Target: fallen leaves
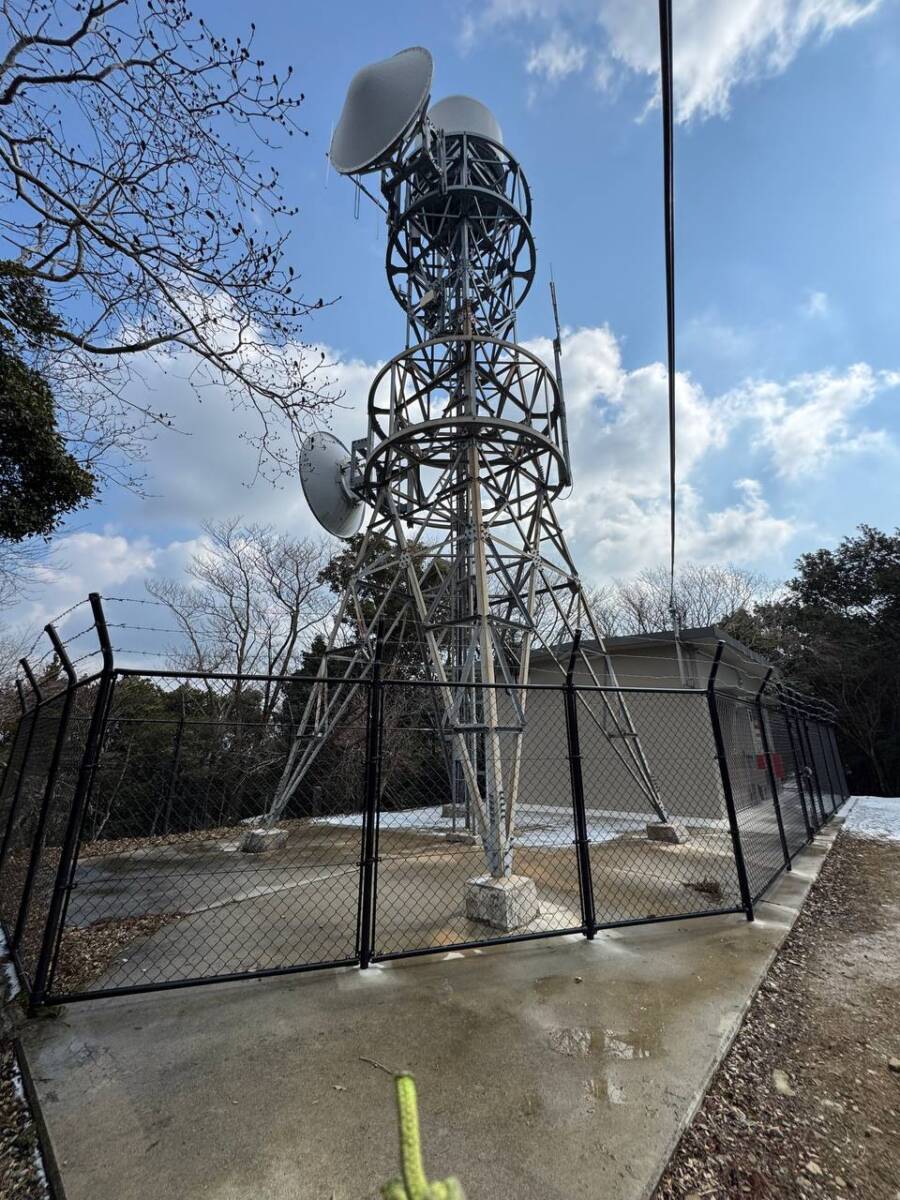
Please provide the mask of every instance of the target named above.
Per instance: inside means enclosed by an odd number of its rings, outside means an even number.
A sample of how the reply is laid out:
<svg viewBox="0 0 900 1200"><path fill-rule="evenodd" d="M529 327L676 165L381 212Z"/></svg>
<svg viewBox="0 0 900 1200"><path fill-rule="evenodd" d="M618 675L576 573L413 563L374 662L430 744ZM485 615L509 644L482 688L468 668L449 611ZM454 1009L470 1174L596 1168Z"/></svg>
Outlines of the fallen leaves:
<svg viewBox="0 0 900 1200"><path fill-rule="evenodd" d="M654 1200L838 1200L841 1196L880 1200L900 1200L895 1184L900 1175L900 1099L895 1078L900 987L895 965L900 953L896 916L900 895L900 848L841 835L750 1009L734 1043L658 1185Z"/></svg>

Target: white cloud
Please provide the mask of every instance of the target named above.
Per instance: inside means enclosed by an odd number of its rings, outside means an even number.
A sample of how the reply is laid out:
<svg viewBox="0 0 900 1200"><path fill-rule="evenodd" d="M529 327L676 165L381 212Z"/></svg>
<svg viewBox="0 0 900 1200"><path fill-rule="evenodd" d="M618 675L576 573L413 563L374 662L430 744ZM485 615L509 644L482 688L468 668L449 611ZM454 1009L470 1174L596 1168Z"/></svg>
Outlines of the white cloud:
<svg viewBox="0 0 900 1200"><path fill-rule="evenodd" d="M717 0L682 0L675 6L673 40L674 79L677 121L727 116L734 91L745 84L783 73L806 45L820 43L841 30L852 27L878 10L886 0ZM545 47L564 37L572 45L611 57L630 73L650 80L649 108L658 101L659 39L656 4L626 0L490 0L476 11L470 10L464 20L465 45L473 45L480 31L496 34L525 25L550 30ZM578 67L570 65L565 75L580 70L594 58L585 53ZM594 81L604 88L609 77L605 70Z"/></svg>
<svg viewBox="0 0 900 1200"><path fill-rule="evenodd" d="M736 373L747 364L759 360L760 354L764 348L759 331L744 327L738 328L724 320L713 307L689 318L679 330L679 353L688 358L699 356L701 361L713 360L724 364Z"/></svg>
<svg viewBox="0 0 900 1200"><path fill-rule="evenodd" d="M46 622L93 592L145 598L144 580L150 575L180 576L194 551L202 546L202 521L241 514L248 520L274 524L296 536L325 536L307 507L298 478L288 478L274 486L256 476L257 453L241 436L251 421L249 413L234 409L220 385L204 387L201 402L174 360L147 363L140 381L133 384L137 400L145 403L149 391L173 417L174 429L163 430L148 447L146 499L108 489L98 506L76 516L74 526L54 538L52 559L39 569L32 594L3 614L4 627L38 631ZM365 434L367 394L378 365L339 360L331 372L336 392L345 392L341 406L332 410L328 427L346 443ZM61 633L71 633L77 623L86 624L86 607L60 626ZM333 362L335 356L326 349L326 359ZM319 348L314 346L309 355L318 356Z"/></svg>
<svg viewBox="0 0 900 1200"><path fill-rule="evenodd" d="M68 646L70 657L77 662L83 655L99 650L90 610L85 601L91 591L107 596L145 597L144 580L150 574L181 576L193 553L203 544L200 537L155 543L150 536L129 537L110 525L103 525L97 530L78 529L55 538L52 561L38 569L33 598L24 600L4 615L10 627L30 631L33 638L48 621L53 621L64 640L76 637ZM105 606L108 621L148 625L158 624L141 609L136 617L133 606L121 609L112 600ZM148 641L133 631L113 628L114 645L124 647ZM49 646L49 641L40 636L33 658L36 662ZM80 671L95 669L99 663L89 660Z"/></svg>
<svg viewBox="0 0 900 1200"><path fill-rule="evenodd" d="M801 306L801 313L808 318L812 319L823 318L829 315L830 311L829 297L825 291L810 290L805 300Z"/></svg>
<svg viewBox="0 0 900 1200"><path fill-rule="evenodd" d="M785 383L752 380L722 397L722 404L733 424L746 423L754 447L768 453L776 473L784 479L794 481L804 477L821 476L836 456L885 449L891 444L887 431L859 426L856 418L880 393L898 386L900 377L897 372L875 371L866 364L856 364L844 372L825 371L804 374Z"/></svg>
<svg viewBox="0 0 900 1200"><path fill-rule="evenodd" d="M548 39L538 46L533 47L526 61L526 71L530 74L543 78L550 83L557 83L571 74L579 72L584 68L587 56L587 49L585 45L576 43L563 31L555 30Z"/></svg>
<svg viewBox="0 0 900 1200"><path fill-rule="evenodd" d="M626 574L666 559L669 545L667 381L665 367L658 362L629 371L623 367L618 343L608 327L569 332L563 339L563 359L574 481L573 493L560 505L560 513L573 544L576 561L587 580ZM734 484L740 498L720 509L708 507L699 488L701 473L713 455L727 450L733 415L688 376L679 373L676 384L676 424L678 432L678 554L696 561L753 562L778 552L798 529L793 518L773 514L758 482L739 477ZM550 342L538 340L529 347L546 359L551 352Z"/></svg>
<svg viewBox="0 0 900 1200"><path fill-rule="evenodd" d="M838 455L893 449L887 433L863 424L863 412L875 397L900 383L900 375L859 364L844 371L808 373L786 381L751 380L719 396L710 396L691 375L678 374L676 389L678 444L678 554L697 561L731 561L766 567L810 520L803 507L810 477L820 476ZM110 494L92 514L97 524L87 529L83 513L77 529L56 539L62 567L44 571L40 594L7 617L11 623L39 625L91 591L142 598L147 575L178 576L202 542L201 521L236 514L275 525L297 536L321 534L293 478L279 489L262 482L246 487L254 472L255 454L238 436L244 423L217 391L199 406L187 387L165 376L166 401L192 436L165 433L152 445L149 464L154 497L143 501ZM620 344L611 330L605 326L565 332L562 349L575 489L559 506L577 561L587 581L624 575L665 560L668 552L668 451L666 370L660 362L629 369L623 365ZM336 364L336 374L347 395L330 426L346 443L365 432L366 396L377 366L355 360ZM788 512L775 511L765 485L774 475L791 498ZM539 338L528 345L546 361L552 361L552 343ZM710 503L713 481L721 498Z"/></svg>
<svg viewBox="0 0 900 1200"><path fill-rule="evenodd" d="M172 374L165 375L150 368L141 386L148 386L165 399L166 409L172 413L178 431L163 431L150 448L148 490L151 494L145 501L117 500L117 510L129 517L133 513L143 526L176 525L197 526L203 519L242 514L251 520L275 521L296 529L299 534L312 533L314 526L297 479L289 476L274 486L256 477L257 451L241 436L253 419L247 412L233 409L219 386L206 388L200 404L187 381ZM377 366L355 360L337 361L329 371L337 392L345 393L339 407L331 410L328 427L349 446L351 439L365 435L367 392ZM331 351L325 351L329 362L336 359ZM317 346L310 353L311 359L319 355Z"/></svg>

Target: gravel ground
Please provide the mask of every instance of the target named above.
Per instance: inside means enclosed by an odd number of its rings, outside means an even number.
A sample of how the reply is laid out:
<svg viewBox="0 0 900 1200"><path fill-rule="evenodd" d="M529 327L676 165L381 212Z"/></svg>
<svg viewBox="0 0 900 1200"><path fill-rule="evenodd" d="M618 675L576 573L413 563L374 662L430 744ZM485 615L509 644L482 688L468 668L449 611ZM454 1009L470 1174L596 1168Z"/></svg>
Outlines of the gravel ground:
<svg viewBox="0 0 900 1200"><path fill-rule="evenodd" d="M862 1200L900 1200L900 843L841 832L797 921L779 953L691 1126L687 1129L655 1193L655 1200L813 1200L858 1197Z"/></svg>
<svg viewBox="0 0 900 1200"><path fill-rule="evenodd" d="M4 943L0 935L0 1044L0 1197L4 1200L50 1200L50 1194L40 1157L37 1134L24 1091L13 1048L12 1038L23 1017L22 1007L13 994L11 967L7 963Z"/></svg>

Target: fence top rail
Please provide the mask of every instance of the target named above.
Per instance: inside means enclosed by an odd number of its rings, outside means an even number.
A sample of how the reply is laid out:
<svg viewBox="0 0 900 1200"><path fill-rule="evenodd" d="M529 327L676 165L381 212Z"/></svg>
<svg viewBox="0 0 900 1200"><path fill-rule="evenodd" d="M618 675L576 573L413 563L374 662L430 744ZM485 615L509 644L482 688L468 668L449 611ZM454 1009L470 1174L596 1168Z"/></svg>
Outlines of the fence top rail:
<svg viewBox="0 0 900 1200"><path fill-rule="evenodd" d="M132 667L116 667L114 671L115 676L129 677L191 679L245 682L263 682L283 684L294 683L314 683L359 685L370 682L368 675L350 679L291 674L244 673Z"/></svg>
<svg viewBox="0 0 900 1200"><path fill-rule="evenodd" d="M50 692L43 690L41 699L32 704L27 704L23 710L22 715L31 714L52 704L61 701L67 695L97 681L104 672L98 671L90 675L68 682L63 682L63 686L54 691ZM45 683L44 690L49 685Z"/></svg>
<svg viewBox="0 0 900 1200"><path fill-rule="evenodd" d="M366 687L372 682L369 672L353 678L308 675L223 672L133 667L117 667L114 671L115 676L125 678L131 677L229 682L245 684L294 685L314 685ZM417 688L437 690L448 686L479 690L490 689L499 692L565 692L567 685L562 675L559 682L527 683L486 683L468 680L463 684L430 680L386 677L380 680L380 685L389 688ZM670 687L658 685L576 683L572 685L577 693L644 694L704 696L708 687ZM715 694L751 705L755 703L756 691L739 691L727 685L716 685ZM781 702L764 695L762 702L768 706L780 706ZM88 682L99 677L99 672L78 683ZM833 722L833 718L821 714L825 721ZM795 707L792 701L788 701L789 706Z"/></svg>
<svg viewBox="0 0 900 1200"><path fill-rule="evenodd" d="M135 668L116 668L114 674L119 677L130 677L199 680L242 683L266 683L284 685L310 685L317 684L330 686L367 687L372 683L368 675L352 679L292 675L286 676L159 670ZM418 680L383 678L379 683L389 689L416 688L439 690L445 687L462 687L474 689L489 689L499 692L543 691L561 693L567 689L565 683L497 683L491 684L468 681L463 684L430 680ZM575 691L586 692L634 693L648 692L660 694L705 695L704 689L692 688L630 685L609 685L575 684Z"/></svg>
<svg viewBox="0 0 900 1200"><path fill-rule="evenodd" d="M283 721L278 717L268 720L245 720L238 716L207 717L199 716L195 718L181 713L175 713L164 717L118 716L111 712L106 719L106 726L138 725L145 726L157 725L174 726L182 724L186 727L205 726L242 728L243 729L271 729L281 725L287 727L298 724L296 720L291 722ZM340 721L335 727L345 729L365 727L365 719Z"/></svg>

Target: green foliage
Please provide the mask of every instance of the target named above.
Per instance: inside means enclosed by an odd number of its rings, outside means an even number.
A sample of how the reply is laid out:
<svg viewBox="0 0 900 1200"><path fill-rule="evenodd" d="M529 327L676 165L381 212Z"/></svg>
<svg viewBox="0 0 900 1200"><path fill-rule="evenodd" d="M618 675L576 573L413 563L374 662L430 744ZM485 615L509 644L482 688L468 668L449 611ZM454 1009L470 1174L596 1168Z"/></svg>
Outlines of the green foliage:
<svg viewBox="0 0 900 1200"><path fill-rule="evenodd" d="M230 826L263 810L273 793L286 750L285 729L263 717L263 693L258 687L223 680L218 691L203 681L188 680L171 689L150 677L126 677L117 681L85 827L86 840L175 835Z"/></svg>
<svg viewBox="0 0 900 1200"><path fill-rule="evenodd" d="M17 543L34 535L49 537L64 514L83 506L94 494L95 478L68 452L57 425L56 407L51 389L38 370L23 357L30 351L41 349L51 341L58 325L40 284L17 273L14 264L0 262L0 538Z"/></svg>
<svg viewBox="0 0 900 1200"><path fill-rule="evenodd" d="M851 770L851 789L857 793L900 794L900 529L890 535L863 524L855 535L844 539L835 550L822 549L803 555L796 563L797 575L788 583L786 599L759 607L751 613L741 609L728 624L728 631L776 661L787 677L801 689L829 701L838 709L840 731L846 761Z"/></svg>
<svg viewBox="0 0 900 1200"><path fill-rule="evenodd" d="M16 263L10 260L1 260L0 265L0 338L17 348L24 346L34 349L43 348L51 343L60 328L59 320L52 310L43 287Z"/></svg>
<svg viewBox="0 0 900 1200"><path fill-rule="evenodd" d="M409 588L407 581L389 591L395 580L400 552L395 543L383 534L371 535L361 572L357 575L356 594L363 620L369 625L380 611L386 634L383 656L385 672L395 678L421 677L423 662L427 662L426 648L417 635L419 626L410 624L402 615L408 604ZM319 577L335 596L341 596L355 573L364 535L358 535L346 542L346 547L331 558ZM448 568L446 562L427 547L413 557L419 584L426 594L438 587ZM348 607L343 621L352 641L359 637L355 609ZM432 621L437 622L450 616L446 601L432 615Z"/></svg>

